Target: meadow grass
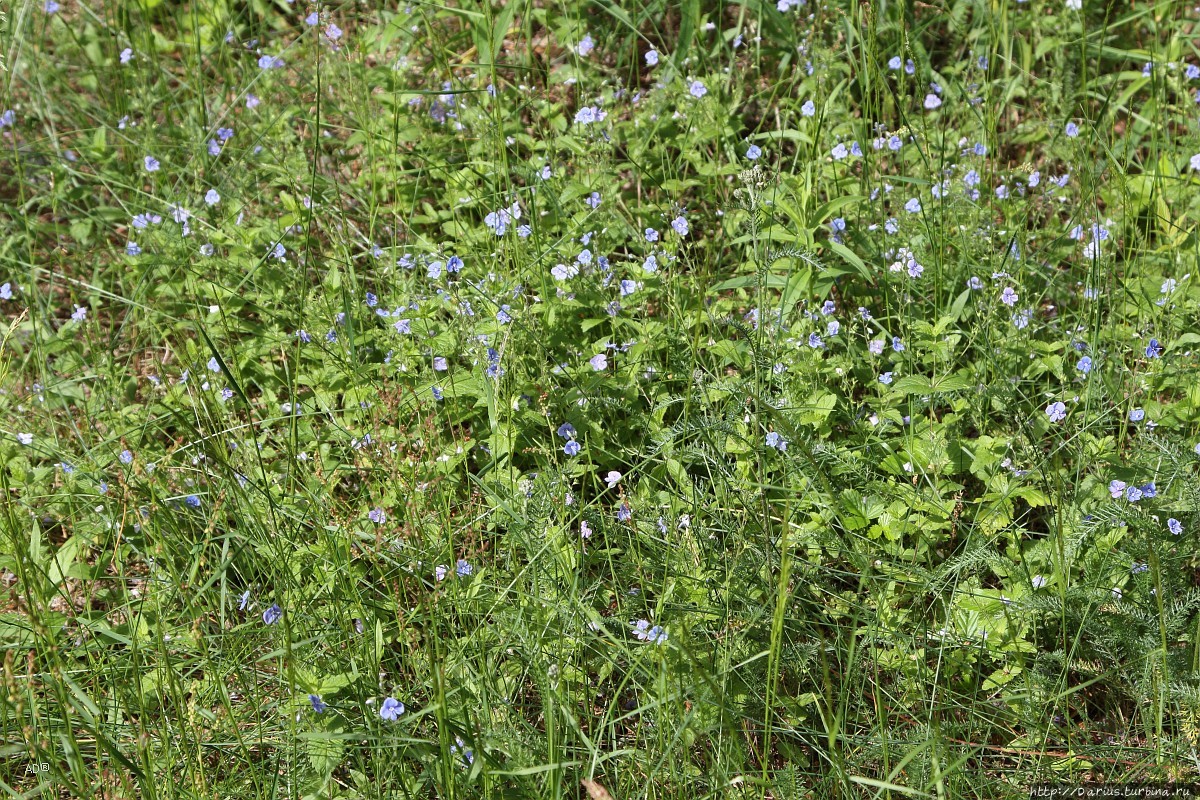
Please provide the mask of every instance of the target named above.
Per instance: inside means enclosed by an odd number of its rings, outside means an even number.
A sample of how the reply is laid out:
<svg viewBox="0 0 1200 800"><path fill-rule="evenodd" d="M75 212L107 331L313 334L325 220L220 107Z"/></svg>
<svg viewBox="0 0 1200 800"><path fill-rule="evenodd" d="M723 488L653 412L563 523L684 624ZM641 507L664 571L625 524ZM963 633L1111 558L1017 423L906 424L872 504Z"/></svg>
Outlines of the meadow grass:
<svg viewBox="0 0 1200 800"><path fill-rule="evenodd" d="M0 584L0 787L10 797L155 798L1023 798L1037 782L1200 782L1200 329L1200 10L1187 3L1037 0L460 3L13 0L0 7Z"/></svg>

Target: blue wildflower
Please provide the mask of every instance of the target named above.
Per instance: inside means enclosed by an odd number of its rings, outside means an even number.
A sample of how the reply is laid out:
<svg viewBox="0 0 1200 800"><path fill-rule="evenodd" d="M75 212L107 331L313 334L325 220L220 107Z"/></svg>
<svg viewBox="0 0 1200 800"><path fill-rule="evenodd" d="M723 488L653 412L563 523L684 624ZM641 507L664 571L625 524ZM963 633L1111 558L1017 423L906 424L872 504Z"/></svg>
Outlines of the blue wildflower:
<svg viewBox="0 0 1200 800"><path fill-rule="evenodd" d="M380 709L380 717L387 721L396 721L401 715L405 713L405 707L403 703L389 696L382 703Z"/></svg>

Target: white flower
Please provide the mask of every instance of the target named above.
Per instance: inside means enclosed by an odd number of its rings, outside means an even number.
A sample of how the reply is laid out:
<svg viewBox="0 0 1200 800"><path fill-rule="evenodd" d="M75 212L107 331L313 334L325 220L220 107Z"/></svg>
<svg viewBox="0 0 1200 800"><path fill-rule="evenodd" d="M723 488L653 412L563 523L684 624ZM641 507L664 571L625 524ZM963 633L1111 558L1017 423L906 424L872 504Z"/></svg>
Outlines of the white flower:
<svg viewBox="0 0 1200 800"><path fill-rule="evenodd" d="M1069 10L1079 11L1082 7L1082 0L1065 0L1065 7Z"/></svg>

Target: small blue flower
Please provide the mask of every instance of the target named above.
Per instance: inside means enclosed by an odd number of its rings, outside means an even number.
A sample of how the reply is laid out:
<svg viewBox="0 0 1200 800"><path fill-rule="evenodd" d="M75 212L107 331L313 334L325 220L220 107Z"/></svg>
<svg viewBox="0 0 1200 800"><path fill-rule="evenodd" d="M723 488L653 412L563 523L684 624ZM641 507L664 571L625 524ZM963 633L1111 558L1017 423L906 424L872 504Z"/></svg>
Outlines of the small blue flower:
<svg viewBox="0 0 1200 800"><path fill-rule="evenodd" d="M327 706L322 700L320 696L316 694L309 694L308 698L314 712L320 714L325 713Z"/></svg>
<svg viewBox="0 0 1200 800"><path fill-rule="evenodd" d="M1152 359L1161 357L1163 350L1157 339L1152 338L1146 348L1145 353L1146 357Z"/></svg>
<svg viewBox="0 0 1200 800"><path fill-rule="evenodd" d="M1118 499L1123 496L1127 485L1122 481L1113 479L1110 483L1108 489L1112 498L1114 499Z"/></svg>
<svg viewBox="0 0 1200 800"><path fill-rule="evenodd" d="M446 270L450 273L456 273L460 271L464 265L463 260L458 256L451 256L446 263Z"/></svg>
<svg viewBox="0 0 1200 800"><path fill-rule="evenodd" d="M774 448L785 453L788 443L781 435L773 431L766 433L765 442L768 447Z"/></svg>
<svg viewBox="0 0 1200 800"><path fill-rule="evenodd" d="M1178 520L1174 518L1169 518L1167 522L1167 527L1171 534L1175 535L1179 535L1182 533L1183 529L1182 523Z"/></svg>
<svg viewBox="0 0 1200 800"><path fill-rule="evenodd" d="M185 498L185 502L190 506L196 508L200 507L201 503L200 499L197 495L193 494L189 495Z"/></svg>
<svg viewBox="0 0 1200 800"><path fill-rule="evenodd" d="M144 159L144 165L145 171L150 172L158 171L160 167L160 162L152 156L146 156Z"/></svg>
<svg viewBox="0 0 1200 800"><path fill-rule="evenodd" d="M689 87L689 93L696 98L701 98L707 94L707 89L701 81L696 80L691 83Z"/></svg>
<svg viewBox="0 0 1200 800"><path fill-rule="evenodd" d="M628 521L632 515L632 509L627 501L623 501L617 512L617 519L622 522Z"/></svg>
<svg viewBox="0 0 1200 800"><path fill-rule="evenodd" d="M1141 487L1142 497L1148 499L1156 497L1156 488L1155 483L1151 482Z"/></svg>
<svg viewBox="0 0 1200 800"><path fill-rule="evenodd" d="M238 607L238 611L245 610L245 609L249 601L250 595L250 591L246 589L240 597Z"/></svg>
<svg viewBox="0 0 1200 800"><path fill-rule="evenodd" d="M762 154L761 148L756 145L750 145L747 150L746 157L749 160L757 160Z"/></svg>
<svg viewBox="0 0 1200 800"><path fill-rule="evenodd" d="M689 232L689 228L687 220L683 216L679 216L671 221L671 226L679 236L686 237Z"/></svg>
<svg viewBox="0 0 1200 800"><path fill-rule="evenodd" d="M433 367L435 371L444 371L448 370L448 363L445 357L438 356L433 359Z"/></svg>
<svg viewBox="0 0 1200 800"><path fill-rule="evenodd" d="M576 456L581 450L581 446L576 440L572 439L565 444L563 450L567 456Z"/></svg>
<svg viewBox="0 0 1200 800"><path fill-rule="evenodd" d="M905 347L902 341L899 337L893 337L892 342L892 349L896 352L901 352L905 351Z"/></svg>
<svg viewBox="0 0 1200 800"><path fill-rule="evenodd" d="M1077 369L1086 375L1092 370L1093 362L1091 358L1087 356L1083 356L1077 364Z"/></svg>
<svg viewBox="0 0 1200 800"><path fill-rule="evenodd" d="M1133 422L1138 422L1144 419L1145 413L1142 408L1135 408L1129 412L1129 420Z"/></svg>
<svg viewBox="0 0 1200 800"><path fill-rule="evenodd" d="M465 767L474 763L474 755L472 750L466 747L466 743L460 737L456 735L455 740L455 744L450 746L450 752L453 754L461 754Z"/></svg>
<svg viewBox="0 0 1200 800"><path fill-rule="evenodd" d="M1139 487L1129 486L1126 490L1125 497L1130 502L1137 502L1143 498L1143 492Z"/></svg>
<svg viewBox="0 0 1200 800"><path fill-rule="evenodd" d="M265 624L270 625L275 624L282 616L282 610L278 604L274 604L264 611L262 617Z"/></svg>
<svg viewBox="0 0 1200 800"><path fill-rule="evenodd" d="M373 522L377 524L382 524L386 519L386 515L382 508L375 507L368 512L368 518Z"/></svg>
<svg viewBox="0 0 1200 800"><path fill-rule="evenodd" d="M1065 403L1060 402L1056 402L1047 406L1045 411L1051 422L1058 422L1064 419L1067 415Z"/></svg>
<svg viewBox="0 0 1200 800"><path fill-rule="evenodd" d="M382 703L380 709L380 717L387 721L396 721L401 715L405 713L405 707L403 703L389 696Z"/></svg>
<svg viewBox="0 0 1200 800"><path fill-rule="evenodd" d="M890 385L893 381L893 372L883 372L879 377L880 382L886 385Z"/></svg>
<svg viewBox="0 0 1200 800"><path fill-rule="evenodd" d="M471 575L473 571L473 566L465 560L459 559L456 563L456 574L460 577L467 577Z"/></svg>

